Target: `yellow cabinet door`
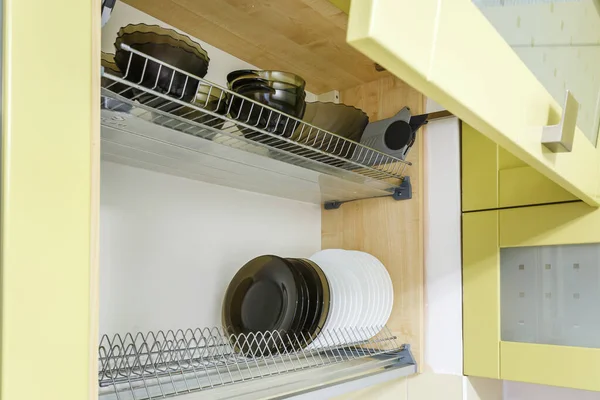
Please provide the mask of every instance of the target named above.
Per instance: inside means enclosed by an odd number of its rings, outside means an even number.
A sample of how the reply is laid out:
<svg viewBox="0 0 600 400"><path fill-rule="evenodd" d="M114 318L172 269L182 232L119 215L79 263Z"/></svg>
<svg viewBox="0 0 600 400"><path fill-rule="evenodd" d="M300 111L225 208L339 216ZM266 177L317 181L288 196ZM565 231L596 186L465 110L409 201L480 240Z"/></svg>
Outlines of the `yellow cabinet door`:
<svg viewBox="0 0 600 400"><path fill-rule="evenodd" d="M463 220L464 374L469 375L600 391L600 317L597 306L600 302L600 210L581 202L464 213Z"/></svg>
<svg viewBox="0 0 600 400"><path fill-rule="evenodd" d="M97 399L98 308L96 298L98 282L96 248L99 194L97 188L99 171L100 1L62 0L3 0L2 27L2 135L1 158L2 164L0 260L0 400L60 399L65 400Z"/></svg>
<svg viewBox="0 0 600 400"><path fill-rule="evenodd" d="M596 0L558 2L510 0L356 0L351 3L347 41L357 49L427 96L433 99L510 153L589 205L600 205L600 150L596 147L600 117L600 71L595 67L599 61L595 45L600 39L598 29L600 18ZM572 136L572 151L557 152L542 144L545 126L558 125L562 115L568 89L580 105L571 102L565 117L565 134Z"/></svg>
<svg viewBox="0 0 600 400"><path fill-rule="evenodd" d="M549 179L508 152L467 124L463 122L461 128L461 159L462 211L471 211L573 201L577 201L576 197Z"/></svg>

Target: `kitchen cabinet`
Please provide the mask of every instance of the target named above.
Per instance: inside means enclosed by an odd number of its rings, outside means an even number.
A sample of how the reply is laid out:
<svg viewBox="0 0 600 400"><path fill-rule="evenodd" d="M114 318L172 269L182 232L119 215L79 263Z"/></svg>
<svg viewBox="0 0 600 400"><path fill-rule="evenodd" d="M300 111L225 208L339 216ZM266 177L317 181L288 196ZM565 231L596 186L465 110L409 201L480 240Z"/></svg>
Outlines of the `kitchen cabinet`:
<svg viewBox="0 0 600 400"><path fill-rule="evenodd" d="M99 64L99 19L91 18L100 8L100 2L59 1L51 3L43 1L28 2L4 0L3 7L2 179L0 313L0 399L77 399L92 398L96 388L95 344L97 340L96 302L97 246L97 207L98 203L100 83L99 69L92 67ZM40 362L48 363L43 372L37 368Z"/></svg>
<svg viewBox="0 0 600 400"><path fill-rule="evenodd" d="M462 122L461 137L462 211L469 211L484 210L541 204L576 201L576 197L504 149L469 125Z"/></svg>
<svg viewBox="0 0 600 400"><path fill-rule="evenodd" d="M600 364L599 321L595 307L600 295L599 223L600 211L582 202L556 204L463 213L464 374L468 375L600 391L597 375Z"/></svg>
<svg viewBox="0 0 600 400"><path fill-rule="evenodd" d="M401 343L410 344L417 364L423 359L423 258L421 142L420 138L406 160L389 163L407 170L394 177L370 179L381 172L371 165L354 168L356 160L338 159L333 165L313 159L298 162L298 158L273 159L264 152L243 152L223 146L152 123L152 105L128 102L139 114L119 116L101 108L100 100L116 97L100 84L100 0L85 3L72 1L22 3L5 0L4 33L2 180L2 242L0 392L1 399L54 399L75 400L99 398L99 371L103 366L100 334L128 327L124 334L141 330L190 328L203 315L215 325L220 324L218 291L230 278L219 263L239 267L233 259L257 252L289 251L305 258L317 247L343 247L368 251L385 261L396 286L389 336ZM389 117L406 105L420 113L424 96L385 72L376 72L372 62L344 44L345 16L327 2L306 2L302 16L266 6L246 11L243 2L229 1L226 5L192 2L144 2L149 14L137 12L136 17L120 16L128 22L153 22L152 16L163 19L220 48L210 47L215 68L224 77L229 70L218 70L219 60L235 55L261 68L299 69L316 95L339 89L343 102L364 106L373 120ZM216 179L204 161L219 163L247 153L250 160L236 177L238 191L226 186L230 181ZM290 390L301 392L326 383L323 376L303 370ZM389 190L407 176L413 179L413 200L394 201ZM259 396L260 379L226 388L228 395L238 390ZM322 211L323 201L345 193L350 201L336 210ZM313 26L303 30L271 16L288 15ZM378 360L378 379L398 378ZM414 373L417 368L404 347L401 358L407 361L405 373ZM245 22L263 20L270 33L259 33ZM257 186L257 173L268 171L271 185ZM140 377L132 384L131 375L114 379L139 389ZM298 220L296 233L282 228L282 222ZM124 10L143 5L133 0L116 4ZM164 392L165 396L186 393L188 399L203 397L205 393L187 393ZM131 138L145 140L154 147L139 148ZM143 128L136 132L127 123L135 117ZM196 302L176 303L183 292ZM50 365L40 373L36 368L42 359ZM221 241L211 248L201 237ZM213 208L196 213L193 205ZM333 383L347 379L338 372ZM123 352L131 347L107 346ZM198 301L197 296L211 297L211 301ZM385 194L385 198L371 199L373 194ZM299 7L291 1L280 7ZM187 326L168 324L189 321ZM330 172L346 170L336 177ZM115 155L115 148L128 150ZM365 189L364 182L376 184ZM289 35L300 32L293 41Z"/></svg>
<svg viewBox="0 0 600 400"><path fill-rule="evenodd" d="M562 2L533 2L482 0L430 0L415 2L407 0L368 0L351 2L348 32L348 42L392 73L437 102L508 152L589 205L599 206L600 150L597 145L599 113L599 80L593 67L598 56L598 24L600 17L596 1ZM572 148L568 151L559 151L541 143L546 126L558 125L564 116L564 133L573 135ZM568 89L580 105L565 100ZM572 130L578 110L577 127Z"/></svg>

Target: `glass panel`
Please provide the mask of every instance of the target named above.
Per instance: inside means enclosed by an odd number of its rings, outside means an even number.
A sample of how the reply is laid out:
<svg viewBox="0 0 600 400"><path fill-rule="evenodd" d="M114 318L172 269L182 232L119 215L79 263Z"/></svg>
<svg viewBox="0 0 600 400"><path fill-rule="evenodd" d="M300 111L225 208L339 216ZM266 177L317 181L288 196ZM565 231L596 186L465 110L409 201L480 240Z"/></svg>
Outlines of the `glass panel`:
<svg viewBox="0 0 600 400"><path fill-rule="evenodd" d="M504 248L500 250L501 273L501 339L505 341L600 348L600 244L584 244L580 245L545 246L512 248Z"/></svg>
<svg viewBox="0 0 600 400"><path fill-rule="evenodd" d="M472 0L482 12L559 104L564 104L566 90L570 90L580 104L578 119L578 125L591 142L596 145L600 123L600 45L600 0L565 0L561 1L537 0Z"/></svg>

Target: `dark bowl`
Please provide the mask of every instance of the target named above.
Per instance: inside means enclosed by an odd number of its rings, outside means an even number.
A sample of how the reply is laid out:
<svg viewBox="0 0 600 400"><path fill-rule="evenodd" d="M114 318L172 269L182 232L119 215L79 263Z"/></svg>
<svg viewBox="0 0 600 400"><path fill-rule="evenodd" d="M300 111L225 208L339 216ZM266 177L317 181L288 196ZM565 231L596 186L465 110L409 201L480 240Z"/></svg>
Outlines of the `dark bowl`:
<svg viewBox="0 0 600 400"><path fill-rule="evenodd" d="M303 118L303 121L322 129L352 140L356 142L360 142L363 132L369 122L368 115L363 111L357 108L343 104L338 104L327 102L314 102L306 104L306 111Z"/></svg>
<svg viewBox="0 0 600 400"><path fill-rule="evenodd" d="M169 35L163 35L153 32L122 33L115 42L116 51L115 60L116 64L123 73L125 79L161 93L168 95L187 102L194 99L199 82L197 79L189 78L187 75L128 51L121 48L121 44L126 44L134 49L164 62L174 67L201 78L206 75L209 61L202 53L192 48L182 41L177 41ZM137 98L142 103L156 98L150 95L142 94Z"/></svg>
<svg viewBox="0 0 600 400"><path fill-rule="evenodd" d="M221 115L225 115L227 112L227 98L225 92L213 86L205 85L201 85L192 104L201 109ZM184 107L181 109L176 111L175 114L187 119L218 129L222 127L224 123L224 120L207 113L188 107Z"/></svg>
<svg viewBox="0 0 600 400"><path fill-rule="evenodd" d="M231 72L226 76L229 83L240 77L245 76L253 76L270 81L290 84L304 90L306 84L303 78L299 76L292 73L282 71L264 70L239 70Z"/></svg>
<svg viewBox="0 0 600 400"><path fill-rule="evenodd" d="M306 104L304 94L299 95L283 90L274 89L260 84L247 84L239 87L235 92L240 95L275 109L281 112L297 118L302 118ZM275 114L271 114L270 110L261 107L253 104L252 102L244 101L236 97L232 101L232 113L236 119L240 119L236 112L240 112L242 116L247 116L251 113L253 119L262 118L272 119L280 117Z"/></svg>
<svg viewBox="0 0 600 400"><path fill-rule="evenodd" d="M256 78L260 78L259 77L256 70L238 70L230 72L227 76L227 80L229 84L231 82L234 80L242 76L252 76Z"/></svg>
<svg viewBox="0 0 600 400"><path fill-rule="evenodd" d="M271 81L264 79L251 75L245 75L237 78L228 83L230 88L235 91L241 86L253 84L261 85L275 89L280 90L284 90L296 94L305 96L305 92L303 88L287 83L275 81Z"/></svg>
<svg viewBox="0 0 600 400"><path fill-rule="evenodd" d="M282 90L275 89L261 85L245 85L238 88L237 93L244 97L251 99L257 102L268 106L287 115L275 113L268 109L237 97L231 97L230 115L235 119L253 126L290 137L299 123L295 120L286 116L288 115L298 118L302 118L305 108L304 94L298 95ZM251 133L244 136L252 139L264 136L256 133Z"/></svg>
<svg viewBox="0 0 600 400"><path fill-rule="evenodd" d="M216 87L208 85L200 85L198 92L192 104L201 109L221 115L226 115L228 108L228 100L225 92ZM179 107L167 111L174 115L217 129L221 129L225 122L223 119L191 107L178 105ZM175 129L179 126L185 128L180 121L169 116L165 116L159 113L153 113L154 122ZM214 138L215 132L211 130L206 130L201 136L208 139Z"/></svg>
<svg viewBox="0 0 600 400"><path fill-rule="evenodd" d="M302 143L310 143L312 147L326 149L332 153L345 158L351 158L356 150L357 146L369 121L367 114L360 109L342 104L338 104L326 102L314 102L306 104L306 110L302 121L313 125L321 130L298 127L293 133L292 138L296 141ZM343 137L352 141L344 141L338 140L334 137L321 132L320 130L331 132Z"/></svg>

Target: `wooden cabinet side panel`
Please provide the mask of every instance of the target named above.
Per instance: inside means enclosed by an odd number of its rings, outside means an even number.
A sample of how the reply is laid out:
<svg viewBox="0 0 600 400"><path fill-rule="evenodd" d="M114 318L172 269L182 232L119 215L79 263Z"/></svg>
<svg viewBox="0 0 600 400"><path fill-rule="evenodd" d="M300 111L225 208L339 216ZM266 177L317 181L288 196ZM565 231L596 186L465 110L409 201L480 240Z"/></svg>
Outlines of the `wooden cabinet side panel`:
<svg viewBox="0 0 600 400"><path fill-rule="evenodd" d="M423 329L424 297L423 246L422 141L417 134L417 142L409 154L409 159L413 164L407 171L413 186L413 199L403 201L395 201L391 197L363 200L343 204L338 210L324 210L322 214L322 248L340 248L365 251L372 254L382 261L388 270L394 285L394 307L388 325L398 337L399 342L411 344L413 353L420 367L423 360ZM397 113L403 106L409 106L414 114L422 113L424 100L422 95L398 79L391 77L387 77L382 79L341 92L341 101L345 104L356 106L368 113L371 121L390 117Z"/></svg>
<svg viewBox="0 0 600 400"><path fill-rule="evenodd" d="M500 285L498 237L498 210L475 212L463 214L463 320L464 374L474 376L499 379L500 358L499 353L500 331Z"/></svg>

